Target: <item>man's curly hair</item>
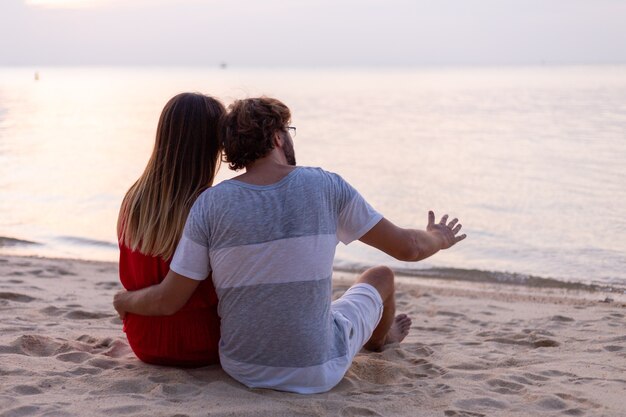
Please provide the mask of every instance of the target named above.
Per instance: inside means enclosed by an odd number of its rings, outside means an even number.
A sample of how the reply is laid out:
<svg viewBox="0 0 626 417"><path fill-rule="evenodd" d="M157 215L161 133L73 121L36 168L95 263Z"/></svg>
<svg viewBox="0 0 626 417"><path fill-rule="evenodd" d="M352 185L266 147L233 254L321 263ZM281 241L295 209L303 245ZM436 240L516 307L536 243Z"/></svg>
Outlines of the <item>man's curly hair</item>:
<svg viewBox="0 0 626 417"><path fill-rule="evenodd" d="M229 162L229 168L233 170L241 169L258 159L267 155L274 147L273 139L276 132L285 130L290 120L291 116L289 108L279 100L263 96L259 98L251 98L235 101L228 108L228 112L222 120L222 139L225 155L225 162Z"/></svg>

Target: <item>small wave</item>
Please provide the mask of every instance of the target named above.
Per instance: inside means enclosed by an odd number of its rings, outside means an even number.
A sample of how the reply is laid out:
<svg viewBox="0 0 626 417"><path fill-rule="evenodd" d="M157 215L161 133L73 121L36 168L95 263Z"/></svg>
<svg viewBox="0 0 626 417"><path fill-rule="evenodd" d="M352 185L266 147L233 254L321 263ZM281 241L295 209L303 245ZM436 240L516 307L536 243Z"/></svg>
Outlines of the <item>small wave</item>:
<svg viewBox="0 0 626 417"><path fill-rule="evenodd" d="M103 248L118 249L118 243L113 243L109 241L105 241L81 237L71 236L60 236L55 239L66 243L76 245L84 245L95 246Z"/></svg>
<svg viewBox="0 0 626 417"><path fill-rule="evenodd" d="M534 276L525 274L506 272L471 269L446 268L411 269L394 267L393 270L398 276L411 277L418 277L452 281L459 281L481 283L487 283L516 285L539 288L557 288L571 290L588 291L593 292L600 291L605 292L620 291L618 292L626 291L626 285L614 284L606 284L584 283L580 282L559 280L554 278ZM370 266L356 263L351 264L344 262L339 262L334 265L334 269L338 271L351 272L361 272Z"/></svg>
<svg viewBox="0 0 626 417"><path fill-rule="evenodd" d="M0 236L0 247L7 247L25 245L40 245L40 243L32 241L24 240L8 237Z"/></svg>

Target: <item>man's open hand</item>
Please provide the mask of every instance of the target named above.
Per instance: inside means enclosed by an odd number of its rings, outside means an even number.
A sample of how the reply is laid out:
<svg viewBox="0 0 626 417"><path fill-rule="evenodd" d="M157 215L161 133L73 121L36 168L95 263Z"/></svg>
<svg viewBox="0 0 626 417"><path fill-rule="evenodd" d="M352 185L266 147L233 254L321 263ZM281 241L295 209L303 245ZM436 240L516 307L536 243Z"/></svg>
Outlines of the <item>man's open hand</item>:
<svg viewBox="0 0 626 417"><path fill-rule="evenodd" d="M448 216L446 213L439 223L435 223L435 215L433 211L429 211L428 216L428 224L426 230L439 236L441 241L441 249L446 249L466 238L466 234L464 234L457 236L463 225L458 224L458 220L456 217L447 224Z"/></svg>

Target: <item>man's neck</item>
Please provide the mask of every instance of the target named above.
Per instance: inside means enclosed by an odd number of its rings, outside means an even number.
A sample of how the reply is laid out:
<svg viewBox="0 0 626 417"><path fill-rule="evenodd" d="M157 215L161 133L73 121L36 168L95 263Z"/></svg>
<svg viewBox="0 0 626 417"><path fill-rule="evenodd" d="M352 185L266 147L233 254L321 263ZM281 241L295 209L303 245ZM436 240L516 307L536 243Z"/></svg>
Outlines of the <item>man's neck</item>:
<svg viewBox="0 0 626 417"><path fill-rule="evenodd" d="M263 158L258 159L252 163L246 166L246 172L232 179L254 185L270 185L280 181L297 167L287 164L287 163L281 151L279 155L275 149Z"/></svg>

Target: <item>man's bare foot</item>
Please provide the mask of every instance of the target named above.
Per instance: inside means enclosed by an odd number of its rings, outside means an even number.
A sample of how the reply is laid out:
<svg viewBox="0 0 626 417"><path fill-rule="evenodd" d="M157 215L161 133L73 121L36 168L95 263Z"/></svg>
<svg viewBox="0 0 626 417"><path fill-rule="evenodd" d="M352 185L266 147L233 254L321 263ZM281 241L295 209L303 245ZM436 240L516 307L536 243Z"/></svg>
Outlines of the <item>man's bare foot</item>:
<svg viewBox="0 0 626 417"><path fill-rule="evenodd" d="M394 321L386 336L385 345L393 343L399 343L404 340L409 333L410 328L412 321L406 314L398 314L394 319Z"/></svg>

